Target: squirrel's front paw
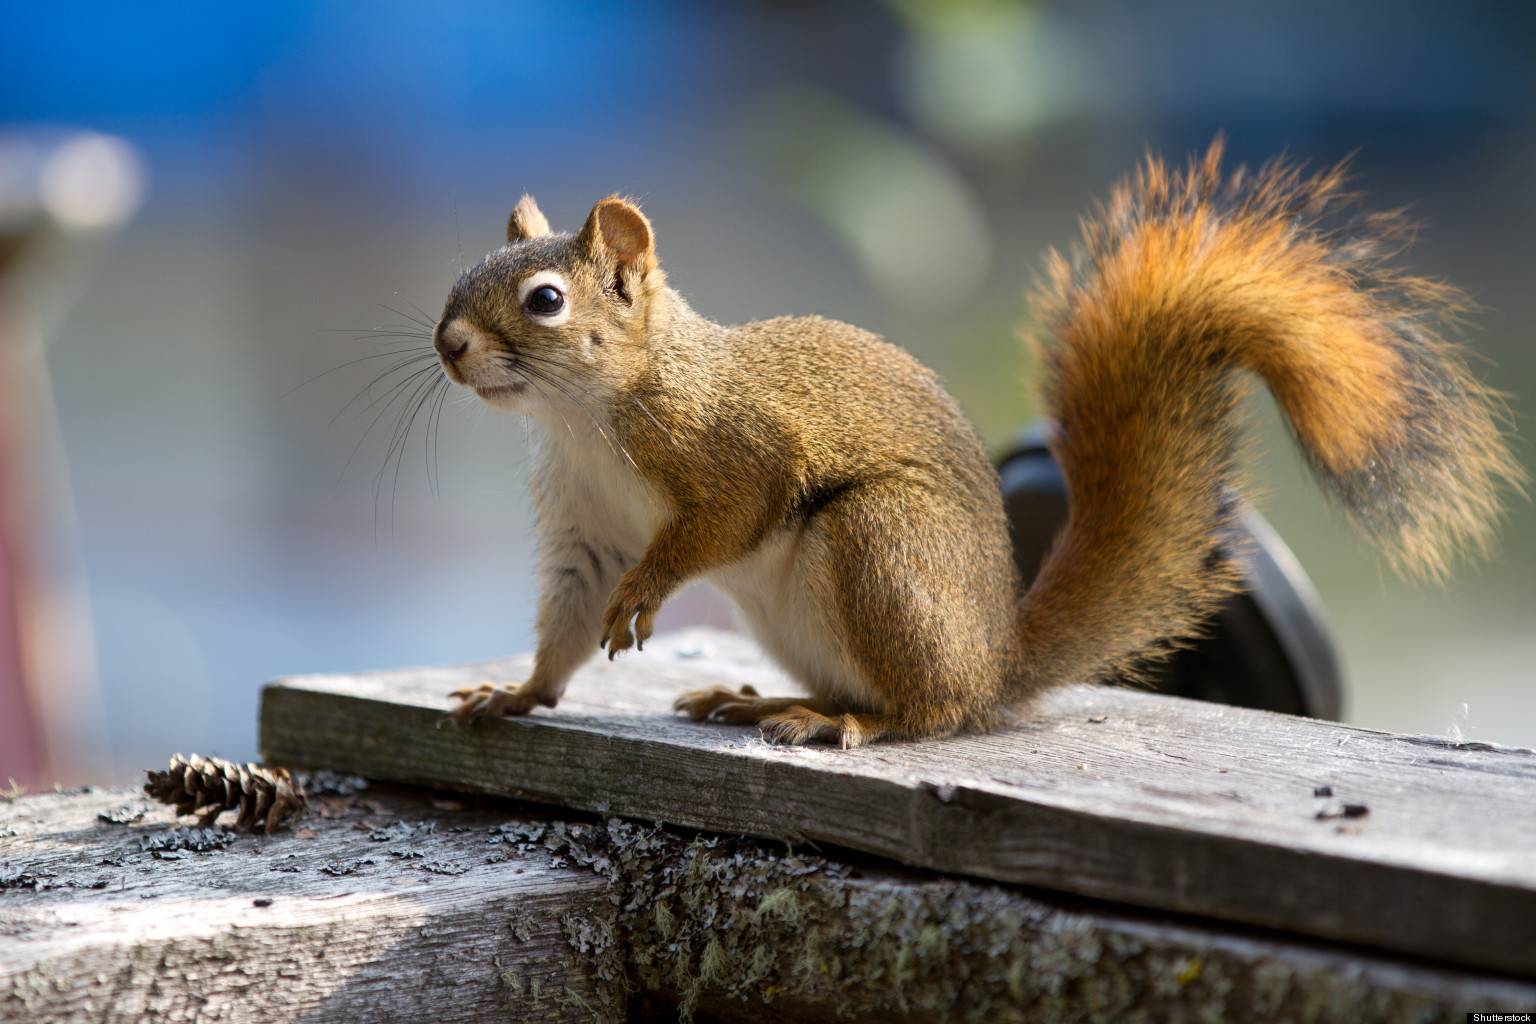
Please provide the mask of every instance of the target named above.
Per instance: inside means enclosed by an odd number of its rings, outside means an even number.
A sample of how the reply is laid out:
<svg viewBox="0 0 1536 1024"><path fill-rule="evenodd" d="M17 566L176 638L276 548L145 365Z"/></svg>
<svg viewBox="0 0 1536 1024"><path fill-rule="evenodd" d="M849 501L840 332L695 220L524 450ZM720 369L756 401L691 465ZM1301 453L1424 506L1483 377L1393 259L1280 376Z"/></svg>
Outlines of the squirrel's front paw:
<svg viewBox="0 0 1536 1024"><path fill-rule="evenodd" d="M464 687L451 692L450 697L460 699L459 706L441 716L438 721L439 728L445 721L463 727L478 718L525 715L540 703L553 705L553 701L545 701L527 684L515 687L508 685L483 684L477 687Z"/></svg>
<svg viewBox="0 0 1536 1024"><path fill-rule="evenodd" d="M604 627L599 646L607 648L610 660L620 651L626 650L632 646L642 650L644 641L652 635L655 618L661 602L655 595L655 588L648 577L631 571L623 577L614 592L604 618ZM629 626L633 619L633 633Z"/></svg>

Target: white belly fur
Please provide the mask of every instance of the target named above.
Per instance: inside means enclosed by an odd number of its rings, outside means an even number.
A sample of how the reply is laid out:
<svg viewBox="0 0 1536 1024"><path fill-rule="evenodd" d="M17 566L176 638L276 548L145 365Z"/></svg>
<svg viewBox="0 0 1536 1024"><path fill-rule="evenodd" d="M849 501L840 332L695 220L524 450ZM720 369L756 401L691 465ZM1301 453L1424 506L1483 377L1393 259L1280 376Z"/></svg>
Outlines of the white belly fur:
<svg viewBox="0 0 1536 1024"><path fill-rule="evenodd" d="M825 538L814 527L802 530L781 530L769 535L754 551L738 561L705 574L704 578L734 602L745 624L772 659L813 693L827 695L850 707L879 711L878 699L844 646L829 574ZM565 538L546 534L578 525L582 540L624 553L629 565L637 561L670 512L664 496L635 473L627 461L594 431L573 421L570 426L541 423L534 446L534 493L546 550L561 545Z"/></svg>
<svg viewBox="0 0 1536 1024"><path fill-rule="evenodd" d="M630 565L637 561L668 514L664 497L635 473L622 454L616 453L595 431L573 422L570 429L540 424L543 429L535 431L533 489L539 516L540 533L577 527L584 540L623 552Z"/></svg>

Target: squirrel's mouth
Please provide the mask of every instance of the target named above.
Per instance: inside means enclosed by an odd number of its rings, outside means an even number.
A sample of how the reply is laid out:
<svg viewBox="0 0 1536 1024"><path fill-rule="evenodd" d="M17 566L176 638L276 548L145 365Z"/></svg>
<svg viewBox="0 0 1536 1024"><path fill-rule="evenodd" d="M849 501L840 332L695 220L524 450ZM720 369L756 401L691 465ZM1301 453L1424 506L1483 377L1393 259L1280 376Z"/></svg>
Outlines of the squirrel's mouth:
<svg viewBox="0 0 1536 1024"><path fill-rule="evenodd" d="M513 382L513 383L493 385L476 385L474 389L478 397L484 401L493 402L499 399L508 399L522 394L527 388L527 384L523 382Z"/></svg>

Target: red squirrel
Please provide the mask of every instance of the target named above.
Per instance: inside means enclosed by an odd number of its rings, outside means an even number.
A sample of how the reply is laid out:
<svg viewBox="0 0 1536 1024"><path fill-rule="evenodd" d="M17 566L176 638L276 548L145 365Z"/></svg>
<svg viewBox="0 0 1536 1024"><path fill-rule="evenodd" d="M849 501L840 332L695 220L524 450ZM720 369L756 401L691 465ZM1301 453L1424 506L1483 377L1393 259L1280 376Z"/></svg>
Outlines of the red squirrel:
<svg viewBox="0 0 1536 1024"><path fill-rule="evenodd" d="M432 339L446 375L497 409L529 415L538 426L533 472L541 589L535 666L527 682L457 690L452 723L552 706L596 646L614 654L645 642L661 604L685 582L703 577L728 594L764 650L811 695L776 699L719 687L682 696L676 708L693 719L756 724L772 742L855 745L883 738L934 738L985 726L1048 687L1124 674L1193 633L1242 580L1219 540L1234 518L1235 408L1248 370L1266 383L1317 477L1355 523L1408 575L1441 578L1457 555L1488 553L1503 491L1526 479L1500 428L1501 405L1436 328L1461 308L1460 292L1389 266L1411 227L1400 214L1355 215L1341 166L1309 176L1284 163L1224 175L1220 140L1180 173L1150 157L1088 221L1072 259L1052 252L1035 301L1053 450L1068 483L1069 519L1027 590L1015 568L996 475L977 437L935 375L902 350L859 328L819 317L787 317L725 328L695 313L659 268L651 224L635 205L616 196L599 201L577 235L556 234L527 195L510 214L506 244L454 284Z"/></svg>

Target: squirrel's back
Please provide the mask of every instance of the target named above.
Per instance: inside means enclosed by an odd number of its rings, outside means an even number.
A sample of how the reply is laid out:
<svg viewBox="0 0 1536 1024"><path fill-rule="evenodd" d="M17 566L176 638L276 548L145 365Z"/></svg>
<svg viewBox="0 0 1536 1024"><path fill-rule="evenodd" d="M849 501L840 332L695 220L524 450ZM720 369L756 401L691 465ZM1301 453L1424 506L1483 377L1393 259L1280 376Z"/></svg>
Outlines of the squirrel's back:
<svg viewBox="0 0 1536 1024"><path fill-rule="evenodd" d="M716 376L747 401L725 403L734 410L749 407L777 411L786 432L807 449L803 464L824 483L840 476L852 479L896 467L926 474L975 494L977 508L996 506L996 478L979 438L936 374L899 347L851 324L816 316L774 318L735 326L725 331L726 368Z"/></svg>

